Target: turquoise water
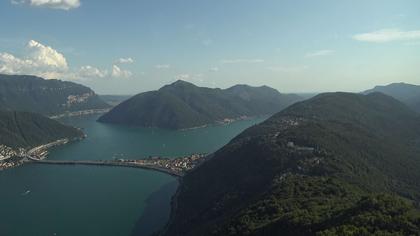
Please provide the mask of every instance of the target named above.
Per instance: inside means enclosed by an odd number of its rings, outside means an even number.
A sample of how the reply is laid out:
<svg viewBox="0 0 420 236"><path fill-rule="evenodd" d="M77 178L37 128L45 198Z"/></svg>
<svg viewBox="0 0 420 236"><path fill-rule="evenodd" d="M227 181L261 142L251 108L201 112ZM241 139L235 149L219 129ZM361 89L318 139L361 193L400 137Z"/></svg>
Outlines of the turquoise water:
<svg viewBox="0 0 420 236"><path fill-rule="evenodd" d="M165 174L141 169L110 167L78 166L58 166L30 164L0 172L0 235L45 236L51 235L80 236L127 236L134 232L138 235L145 235L164 224L168 216L170 199L175 190L173 186L175 179ZM183 131L175 131L104 124L96 122L97 115L79 118L69 118L61 121L83 129L88 136L85 140L56 148L50 152L49 159L64 160L92 160L122 158L143 158L151 155L176 156L199 152L213 152L225 144L232 138L246 128L263 120L265 118L236 122L229 125L209 127Z"/></svg>

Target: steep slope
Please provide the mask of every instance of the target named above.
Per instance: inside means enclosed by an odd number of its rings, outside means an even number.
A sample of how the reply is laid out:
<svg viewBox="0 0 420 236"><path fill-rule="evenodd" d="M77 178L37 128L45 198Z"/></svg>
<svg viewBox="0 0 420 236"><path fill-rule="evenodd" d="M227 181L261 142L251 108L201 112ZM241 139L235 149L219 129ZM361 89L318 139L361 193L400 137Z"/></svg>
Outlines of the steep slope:
<svg viewBox="0 0 420 236"><path fill-rule="evenodd" d="M51 142L59 139L66 138L72 139L73 138L79 138L83 136L83 133L78 129L64 125L54 120L42 116L38 114L25 112L18 112L0 111L0 144L15 148L27 148Z"/></svg>
<svg viewBox="0 0 420 236"><path fill-rule="evenodd" d="M248 129L234 139L227 145L215 153L214 157L185 176L177 193L171 220L163 235L388 235L420 235L420 213L407 198L419 204L420 198L420 185L417 181L420 177L420 118L416 113L397 100L379 93L364 95L344 93L329 93L319 95L309 100L297 103L280 112L261 124Z"/></svg>
<svg viewBox="0 0 420 236"><path fill-rule="evenodd" d="M84 110L109 108L110 106L101 100L90 88L71 82L56 80L45 80L39 77L22 75L0 75L0 110L10 110L34 112L46 115L52 115L76 111Z"/></svg>
<svg viewBox="0 0 420 236"><path fill-rule="evenodd" d="M123 124L174 129L190 128L209 124L226 119L236 119L242 116L252 116L272 114L299 100L300 97L293 95L284 95L273 89L265 86L261 87L252 87L244 85L238 85L224 90L199 87L184 81L178 81L170 85L165 86L158 90L139 94L113 108L110 112L100 117L99 121L103 122Z"/></svg>
<svg viewBox="0 0 420 236"><path fill-rule="evenodd" d="M420 112L420 86L403 83L395 83L384 86L377 86L374 88L370 90L368 90L362 93L366 94L374 92L380 92L386 94L395 98L401 101L416 111Z"/></svg>

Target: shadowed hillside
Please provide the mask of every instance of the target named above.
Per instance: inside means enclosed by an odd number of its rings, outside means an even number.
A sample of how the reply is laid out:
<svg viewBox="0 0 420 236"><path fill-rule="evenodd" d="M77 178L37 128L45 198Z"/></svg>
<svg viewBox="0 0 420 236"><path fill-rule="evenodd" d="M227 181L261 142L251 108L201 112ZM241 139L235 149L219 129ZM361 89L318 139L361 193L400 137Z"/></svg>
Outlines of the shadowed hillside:
<svg viewBox="0 0 420 236"><path fill-rule="evenodd" d="M172 219L163 234L168 235L416 235L420 234L420 214L416 206L420 200L420 185L417 181L420 177L420 120L419 115L397 100L380 93L361 95L346 93L328 93L319 95L309 100L294 104L261 124L248 129L234 139L224 147L215 153L214 157L185 176L180 186L174 206Z"/></svg>
<svg viewBox="0 0 420 236"><path fill-rule="evenodd" d="M0 144L15 148L21 147L26 148L36 146L54 141L59 139L66 138L72 139L73 138L80 138L84 135L79 129L64 125L54 120L49 119L38 114L25 112L14 112L0 111Z"/></svg>
<svg viewBox="0 0 420 236"><path fill-rule="evenodd" d="M46 115L55 115L74 111L109 108L110 106L103 101L89 88L72 82L56 80L46 80L35 76L23 75L4 75L0 74L0 110L24 111L40 113Z"/></svg>

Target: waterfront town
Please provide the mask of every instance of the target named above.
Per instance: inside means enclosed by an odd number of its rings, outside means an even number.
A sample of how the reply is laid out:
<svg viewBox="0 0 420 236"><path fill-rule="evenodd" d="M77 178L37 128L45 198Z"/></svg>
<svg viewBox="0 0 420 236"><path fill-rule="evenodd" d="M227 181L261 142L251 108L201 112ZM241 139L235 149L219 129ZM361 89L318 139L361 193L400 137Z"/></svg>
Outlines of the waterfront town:
<svg viewBox="0 0 420 236"><path fill-rule="evenodd" d="M119 162L129 163L145 167L153 167L153 169L158 169L167 170L164 172L170 172L180 176L184 175L188 171L194 168L200 164L205 160L207 155L202 153L196 153L182 157L170 158L160 157L156 156L152 156L145 159L132 160L118 159Z"/></svg>
<svg viewBox="0 0 420 236"><path fill-rule="evenodd" d="M52 148L52 147L65 144L70 141L67 139L62 139L46 144L38 146L34 148L28 150L23 148L14 149L5 145L0 145L0 170L1 170L18 166L29 160L41 160L46 158L48 154L48 149Z"/></svg>
<svg viewBox="0 0 420 236"><path fill-rule="evenodd" d="M196 153L180 157L172 158L153 156L142 159L130 159L102 160L93 161L89 160L85 161L83 160L79 161L45 160L48 154L49 149L56 146L65 144L70 141L67 139L62 139L27 150L20 148L16 150L4 145L0 145L0 170L18 166L26 162L45 164L63 164L67 165L72 164L93 165L122 166L149 169L167 173L176 176L182 176L187 172L202 163L208 155L200 153Z"/></svg>

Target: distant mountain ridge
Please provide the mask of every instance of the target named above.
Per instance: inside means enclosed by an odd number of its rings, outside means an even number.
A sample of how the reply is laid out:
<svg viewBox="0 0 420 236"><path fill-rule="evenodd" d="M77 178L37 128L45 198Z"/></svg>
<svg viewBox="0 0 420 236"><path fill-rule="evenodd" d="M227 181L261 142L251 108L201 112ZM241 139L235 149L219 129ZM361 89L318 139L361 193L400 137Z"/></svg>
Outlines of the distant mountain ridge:
<svg viewBox="0 0 420 236"><path fill-rule="evenodd" d="M420 87L419 85L415 85L404 83L393 83L388 85L382 86L376 86L375 88L368 90L362 93L366 94L374 92L381 92L388 95L393 97L403 102L413 109L418 112L420 112Z"/></svg>
<svg viewBox="0 0 420 236"><path fill-rule="evenodd" d="M227 89L199 87L185 81L179 80L156 91L152 91L139 94L121 103L106 114L99 118L100 122L142 126L145 127L156 127L172 129L180 129L196 127L210 124L227 119L237 119L244 116L253 116L273 114L295 102L301 100L300 96L294 95L281 94L276 90L266 86L258 87L253 87L246 85L237 85Z"/></svg>
<svg viewBox="0 0 420 236"><path fill-rule="evenodd" d="M420 120L418 114L396 99L381 93L372 93L367 95L344 93L326 93L290 106L262 123L246 130L221 149L216 152L213 157L186 175L182 180L174 201L171 220L161 234L170 236L217 235L361 235L420 235L420 185L417 181L420 177Z"/></svg>
<svg viewBox="0 0 420 236"><path fill-rule="evenodd" d="M90 88L72 82L56 80L46 80L39 77L26 75L8 75L0 74L0 110L19 111L24 111L40 113L44 115L55 115L64 113L84 110L101 109L109 108L110 106L99 98Z"/></svg>

